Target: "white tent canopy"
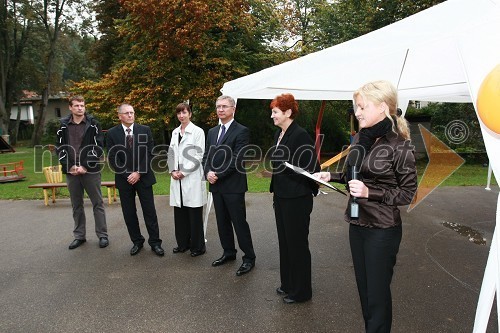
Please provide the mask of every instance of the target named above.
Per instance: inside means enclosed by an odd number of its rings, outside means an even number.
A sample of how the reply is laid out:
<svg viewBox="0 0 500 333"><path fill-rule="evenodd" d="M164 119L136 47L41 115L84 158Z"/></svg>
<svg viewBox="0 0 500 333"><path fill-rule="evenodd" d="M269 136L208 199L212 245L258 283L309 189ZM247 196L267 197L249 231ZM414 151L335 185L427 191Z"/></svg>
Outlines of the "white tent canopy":
<svg viewBox="0 0 500 333"><path fill-rule="evenodd" d="M279 94L287 92L302 100L351 100L354 91L367 82L383 79L391 81L398 89L400 107L405 111L409 100L445 102L473 102L475 107L479 88L487 74L500 64L500 0L449 0L395 23L352 40L226 83L220 91L235 98L262 99L272 99ZM477 309L474 332L485 332L495 294L500 288L500 234L495 230ZM493 132L479 119L487 153L496 179L500 179L500 133ZM489 112L500 112L500 91L497 104L489 106ZM500 195L497 206L497 225L500 225Z"/></svg>
<svg viewBox="0 0 500 333"><path fill-rule="evenodd" d="M459 41L463 38L477 38L473 31L487 31L488 35L500 33L500 22L499 5L494 0L449 0L405 19L352 40L261 71L226 83L220 91L235 98L270 99L283 92L291 92L297 99L310 100L350 100L354 90L367 82L383 78L392 82L399 88L400 101L411 100L453 102L471 102L470 95L458 47Z"/></svg>

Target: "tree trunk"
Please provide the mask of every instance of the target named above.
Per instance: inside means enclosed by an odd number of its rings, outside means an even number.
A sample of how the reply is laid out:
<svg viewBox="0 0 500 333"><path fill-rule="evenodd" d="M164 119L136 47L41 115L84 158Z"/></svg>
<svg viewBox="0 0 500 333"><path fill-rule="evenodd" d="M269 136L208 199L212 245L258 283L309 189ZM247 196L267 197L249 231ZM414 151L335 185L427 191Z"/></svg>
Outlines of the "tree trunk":
<svg viewBox="0 0 500 333"><path fill-rule="evenodd" d="M52 79L54 68L54 64L56 57L56 48L61 27L60 23L63 15L63 10L66 0L57 1L53 3L46 0L44 2L44 9L43 18L44 24L49 41L49 53L48 53L45 82L45 87L42 93L42 99L39 110L38 109L32 140L32 146L40 145L42 140L45 124L46 109L48 105L49 95L51 93ZM53 22L49 24L49 18L48 11L50 13L49 6L54 6L55 17Z"/></svg>
<svg viewBox="0 0 500 333"><path fill-rule="evenodd" d="M8 134L9 123L10 119L10 112L7 113L4 99L0 95L0 131L2 135L4 134Z"/></svg>
<svg viewBox="0 0 500 333"><path fill-rule="evenodd" d="M6 105L7 99L7 93L8 69L10 64L9 41L6 27L7 15L7 7L6 2L2 1L2 5L0 15L2 18L2 25L0 31L0 40L2 49L0 53L0 130L1 134L8 134L8 128L10 117L10 111L8 116L7 111Z"/></svg>
<svg viewBox="0 0 500 333"><path fill-rule="evenodd" d="M17 98L17 115L16 120L11 132L12 134L10 138L12 146L17 144L19 131L21 116L21 112L22 108L21 107L21 103L19 98Z"/></svg>
<svg viewBox="0 0 500 333"><path fill-rule="evenodd" d="M1 21L0 36L2 53L0 52L1 91L0 96L0 122L1 130L7 134L10 126L10 122L11 110L17 90L18 76L19 67L25 52L25 48L29 39L32 29L34 20L28 18L32 13L33 3L19 0L1 0ZM17 127L19 126L19 122L17 122Z"/></svg>
<svg viewBox="0 0 500 333"><path fill-rule="evenodd" d="M44 131L46 108L48 104L49 95L49 91L50 83L47 88L46 87L42 93L42 99L36 116L34 129L32 137L32 146L41 145Z"/></svg>

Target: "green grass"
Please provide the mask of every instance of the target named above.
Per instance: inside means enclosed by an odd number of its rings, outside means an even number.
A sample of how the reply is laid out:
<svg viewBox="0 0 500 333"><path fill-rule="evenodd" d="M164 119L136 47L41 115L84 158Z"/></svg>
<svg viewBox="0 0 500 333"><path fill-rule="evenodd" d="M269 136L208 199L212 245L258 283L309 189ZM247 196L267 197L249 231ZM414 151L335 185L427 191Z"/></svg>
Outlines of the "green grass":
<svg viewBox="0 0 500 333"><path fill-rule="evenodd" d="M481 164L475 164L466 162L459 168L443 181L440 186L486 186L487 180L488 167ZM418 160L417 165L418 181L420 182L427 166L427 160ZM498 184L492 172L491 185L496 185Z"/></svg>
<svg viewBox="0 0 500 333"><path fill-rule="evenodd" d="M481 165L469 164L464 164L448 178L443 182L442 186L486 186L487 180L487 174L488 168ZM497 185L497 182L492 172L491 185Z"/></svg>
<svg viewBox="0 0 500 333"><path fill-rule="evenodd" d="M0 199L43 199L43 191L40 189L31 189L27 187L33 184L46 182L45 177L41 171L42 167L58 164L57 158L46 149L38 149L22 147L16 149L16 153L8 153L0 154L0 163L16 162L17 161L24 160L24 169L23 173L26 177L24 180L16 182L0 183ZM154 194L168 194L170 178L167 173L159 171L157 174L157 183L154 187ZM103 170L102 175L102 181L114 181L114 175L110 168L106 165ZM59 188L57 197L69 197L68 189L64 188Z"/></svg>
<svg viewBox="0 0 500 333"><path fill-rule="evenodd" d="M14 162L23 160L25 169L23 173L26 177L23 181L4 183L0 183L0 199L43 199L43 194L41 189L29 189L28 185L47 182L41 170L41 166L57 165L57 159L47 150L19 147L15 153L8 153L0 154L0 163ZM481 165L473 164L465 164L449 177L445 180L441 186L486 186L487 172L488 168ZM270 180L268 173L269 167L268 163L263 163L251 167L252 171L248 173L248 180L249 192L268 192ZM157 184L154 185L154 194L161 195L169 194L170 178L169 174L165 170L157 169ZM109 181L114 180L114 175L107 165L102 172L102 181ZM420 161L417 166L420 181L426 166L426 161ZM66 188L58 189L59 192L58 197L68 197L68 192ZM496 185L497 183L493 176L492 185Z"/></svg>

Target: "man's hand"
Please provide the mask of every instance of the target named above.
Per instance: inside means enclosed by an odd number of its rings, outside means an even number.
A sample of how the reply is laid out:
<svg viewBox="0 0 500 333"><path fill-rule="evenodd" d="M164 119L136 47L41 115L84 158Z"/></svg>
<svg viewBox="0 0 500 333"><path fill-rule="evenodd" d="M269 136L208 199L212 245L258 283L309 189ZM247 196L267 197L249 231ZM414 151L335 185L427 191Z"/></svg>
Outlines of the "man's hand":
<svg viewBox="0 0 500 333"><path fill-rule="evenodd" d="M218 179L217 175L213 171L209 171L206 176L206 177L210 184L215 184Z"/></svg>
<svg viewBox="0 0 500 333"><path fill-rule="evenodd" d="M72 166L69 171L70 174L74 176L78 175L77 171L78 167L76 166Z"/></svg>
<svg viewBox="0 0 500 333"><path fill-rule="evenodd" d="M82 166L77 166L75 165L70 168L69 173L74 176L79 175L81 175L87 173L87 169L86 168Z"/></svg>
<svg viewBox="0 0 500 333"><path fill-rule="evenodd" d="M136 184L140 179L140 174L138 172L134 172L130 174L127 179L128 183L132 185Z"/></svg>
<svg viewBox="0 0 500 333"><path fill-rule="evenodd" d="M78 168L77 166L78 174L85 174L87 173L87 169L85 167L81 166L79 166Z"/></svg>

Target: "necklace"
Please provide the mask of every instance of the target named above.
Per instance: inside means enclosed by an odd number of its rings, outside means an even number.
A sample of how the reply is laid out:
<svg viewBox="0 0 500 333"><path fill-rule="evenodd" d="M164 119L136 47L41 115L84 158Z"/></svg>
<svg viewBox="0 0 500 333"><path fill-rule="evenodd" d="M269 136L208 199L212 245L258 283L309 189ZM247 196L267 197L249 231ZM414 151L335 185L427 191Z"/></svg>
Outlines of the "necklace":
<svg viewBox="0 0 500 333"><path fill-rule="evenodd" d="M284 133L286 132L282 131L281 132L278 139L277 144L279 144L284 135Z"/></svg>

